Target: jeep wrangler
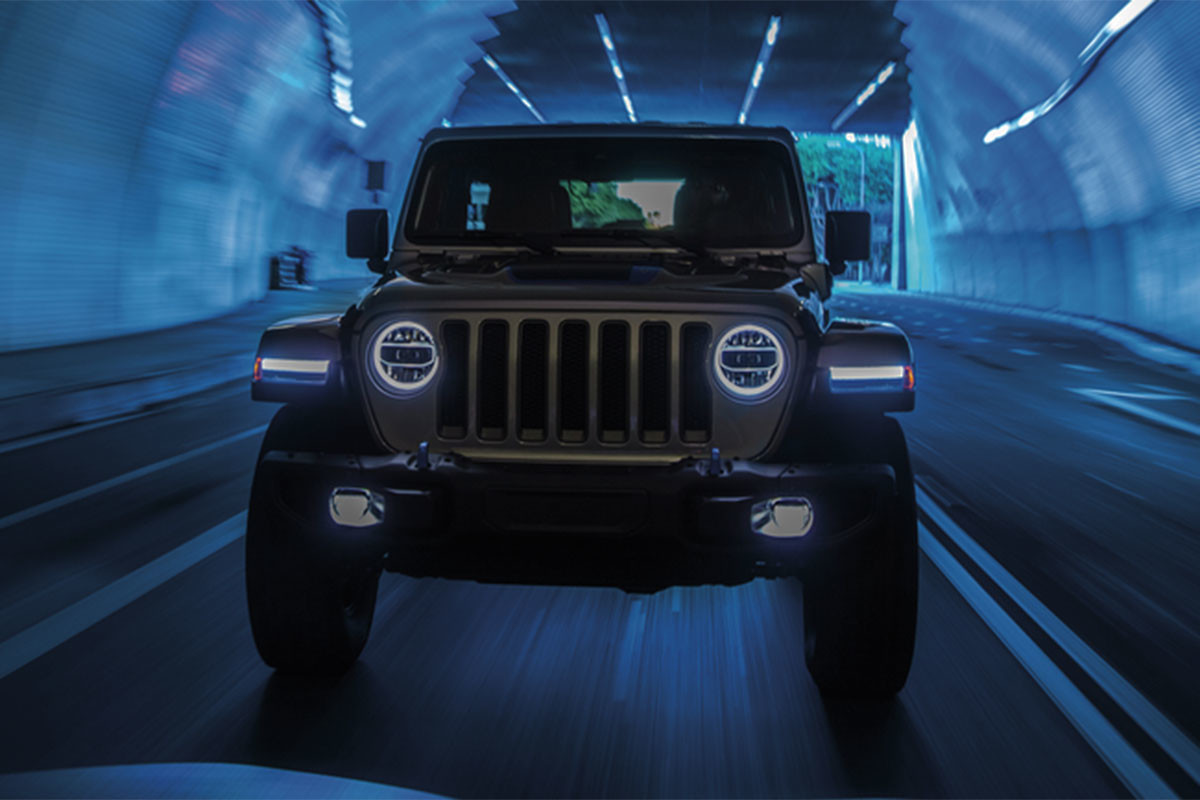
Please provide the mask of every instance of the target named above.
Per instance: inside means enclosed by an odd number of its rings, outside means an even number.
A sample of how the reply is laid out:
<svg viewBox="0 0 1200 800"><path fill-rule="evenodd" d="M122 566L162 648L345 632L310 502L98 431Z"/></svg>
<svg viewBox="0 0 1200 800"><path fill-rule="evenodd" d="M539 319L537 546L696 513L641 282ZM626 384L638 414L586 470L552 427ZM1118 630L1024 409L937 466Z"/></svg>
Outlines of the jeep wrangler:
<svg viewBox="0 0 1200 800"><path fill-rule="evenodd" d="M861 211L828 212L820 262L792 134L782 128L642 125L525 126L437 129L424 138L393 236L386 209L360 209L347 214L347 253L381 276L344 314L279 322L262 335L251 382L254 400L283 403L264 436L253 483L246 534L246 577L253 636L264 662L284 672L340 673L355 663L369 635L381 571L479 581L609 586L649 593L672 585L737 584L760 576L801 580L806 667L822 693L887 697L904 686L913 653L918 587L917 527L913 480L903 431L889 414L914 408L914 366L910 344L901 329L878 321L832 319L825 302L847 262L870 257L870 215Z"/></svg>

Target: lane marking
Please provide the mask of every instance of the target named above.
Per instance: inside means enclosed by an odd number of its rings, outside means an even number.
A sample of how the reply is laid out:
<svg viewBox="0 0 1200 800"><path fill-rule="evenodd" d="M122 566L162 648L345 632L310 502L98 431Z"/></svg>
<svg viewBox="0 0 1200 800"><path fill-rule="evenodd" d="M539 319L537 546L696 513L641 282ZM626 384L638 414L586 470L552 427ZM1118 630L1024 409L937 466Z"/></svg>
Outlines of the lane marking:
<svg viewBox="0 0 1200 800"><path fill-rule="evenodd" d="M1147 500L1144 496L1133 491L1113 483L1090 472L1083 472L1084 475L1109 488L1138 500L1143 501Z"/></svg>
<svg viewBox="0 0 1200 800"><path fill-rule="evenodd" d="M67 607L0 643L0 680L123 608L244 535L246 515L243 511Z"/></svg>
<svg viewBox="0 0 1200 800"><path fill-rule="evenodd" d="M1036 356L1040 354L1038 352L1022 348L1011 348L1010 351L1015 354L1025 356Z"/></svg>
<svg viewBox="0 0 1200 800"><path fill-rule="evenodd" d="M142 418L165 411L161 408L157 408L129 413L89 423L76 425L58 430L13 440L0 445L0 455L53 441L109 426Z"/></svg>
<svg viewBox="0 0 1200 800"><path fill-rule="evenodd" d="M262 425L154 463L30 507L0 518L0 530L28 520L43 514L114 488L242 440L261 434L267 429L268 425Z"/></svg>
<svg viewBox="0 0 1200 800"><path fill-rule="evenodd" d="M1184 400L1191 399L1186 396L1172 393L1142 392L1129 392L1117 390L1111 390L1090 388L1079 390L1087 393L1092 394L1133 399L1154 400Z"/></svg>
<svg viewBox="0 0 1200 800"><path fill-rule="evenodd" d="M1194 399L1189 396L1172 389L1151 384L1139 383L1138 386L1151 391L1181 398Z"/></svg>
<svg viewBox="0 0 1200 800"><path fill-rule="evenodd" d="M1127 397L1139 397L1143 399L1184 399L1177 397L1170 397L1150 395L1139 395L1135 393L1122 393L1102 390L1081 388L1068 388L1073 392L1100 404L1108 406L1181 432L1200 437L1200 425L1151 409L1129 401Z"/></svg>
<svg viewBox="0 0 1200 800"><path fill-rule="evenodd" d="M1026 614L1140 727L1195 781L1200 782L1200 747L1064 623L937 505L919 483L915 489L919 507L947 537L951 540Z"/></svg>
<svg viewBox="0 0 1200 800"><path fill-rule="evenodd" d="M1135 797L1150 798L1175 798L1175 794L1102 714L987 592L930 532L924 524L919 524L920 545L925 553L1064 714L1079 733L1104 760Z"/></svg>
<svg viewBox="0 0 1200 800"><path fill-rule="evenodd" d="M92 422L73 425L62 429L11 440L0 445L0 455L99 429L113 425L136 420L168 411L166 406L157 406L114 416ZM224 390L208 390L179 400L173 403L174 408L193 407L207 404L230 397L245 394L244 380L240 379Z"/></svg>
<svg viewBox="0 0 1200 800"><path fill-rule="evenodd" d="M1069 369L1087 373L1098 373L1102 370L1089 366L1081 365L1070 363L1064 363L1063 366Z"/></svg>

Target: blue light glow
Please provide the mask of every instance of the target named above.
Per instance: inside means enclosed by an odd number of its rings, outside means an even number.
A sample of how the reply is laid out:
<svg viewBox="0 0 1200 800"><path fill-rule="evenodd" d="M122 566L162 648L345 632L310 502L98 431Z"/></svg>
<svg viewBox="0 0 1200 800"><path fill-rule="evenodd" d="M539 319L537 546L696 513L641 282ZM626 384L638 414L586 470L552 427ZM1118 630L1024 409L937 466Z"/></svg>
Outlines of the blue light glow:
<svg viewBox="0 0 1200 800"><path fill-rule="evenodd" d="M532 114L540 123L545 123L546 119L536 108L525 94L505 72L490 54L485 53L482 60L487 64L506 86Z"/></svg>
<svg viewBox="0 0 1200 800"><path fill-rule="evenodd" d="M608 22L603 13L596 13L594 17L624 106L630 122L638 122L625 78L625 74L620 64Z"/></svg>
<svg viewBox="0 0 1200 800"><path fill-rule="evenodd" d="M764 75L765 70L778 37L781 20L780 16L771 16L767 28L743 102L737 118L737 124L742 125L746 124L748 115Z"/></svg>
<svg viewBox="0 0 1200 800"><path fill-rule="evenodd" d="M855 98L853 102L847 105L835 118L831 125L831 130L838 130L853 113L875 94L884 83L894 75L896 67L896 62L892 61L886 64Z"/></svg>
<svg viewBox="0 0 1200 800"><path fill-rule="evenodd" d="M983 137L984 144L990 144L1018 129L1026 127L1052 110L1070 95L1090 73L1096 62L1118 36L1153 4L1156 0L1130 0L1104 26L1078 55L1078 62L1074 70L1056 89L1050 96L1040 103L1026 110L1016 118L1005 122L988 130Z"/></svg>

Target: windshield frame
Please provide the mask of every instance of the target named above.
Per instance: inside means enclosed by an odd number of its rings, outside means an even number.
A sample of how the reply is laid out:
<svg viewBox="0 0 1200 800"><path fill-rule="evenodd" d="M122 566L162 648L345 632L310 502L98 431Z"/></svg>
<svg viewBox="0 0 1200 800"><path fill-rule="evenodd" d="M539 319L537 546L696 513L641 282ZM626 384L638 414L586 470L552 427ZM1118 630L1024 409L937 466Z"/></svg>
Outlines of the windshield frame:
<svg viewBox="0 0 1200 800"><path fill-rule="evenodd" d="M510 245L489 242L485 231L463 231L463 235L421 234L415 231L416 213L422 199L419 195L427 187L431 153L436 157L439 145L450 142L511 140L625 138L634 139L723 140L760 143L783 148L783 165L792 172L784 177L789 200L793 207L794 237L762 236L763 243L711 244L704 242L704 247L713 255L757 254L790 255L803 261L815 258L807 198L792 135L785 129L773 129L720 126L693 126L679 127L621 124L613 125L483 127L479 128L437 129L427 136L407 187L399 225L395 233L393 259L404 253L425 253L464 254L520 252L531 249L516 242ZM603 230L573 229L570 237L548 237L554 249L561 254L687 253L688 248L667 244L643 244L631 239L606 237ZM655 229L647 229L648 238L654 238ZM470 234L479 233L478 242Z"/></svg>

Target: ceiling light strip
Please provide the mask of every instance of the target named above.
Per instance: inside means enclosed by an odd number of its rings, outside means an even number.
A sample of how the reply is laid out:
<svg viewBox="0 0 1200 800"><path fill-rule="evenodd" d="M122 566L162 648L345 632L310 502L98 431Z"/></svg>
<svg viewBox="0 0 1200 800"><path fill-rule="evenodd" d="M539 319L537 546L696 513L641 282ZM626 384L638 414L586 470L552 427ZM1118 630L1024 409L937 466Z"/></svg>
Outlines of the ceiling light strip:
<svg viewBox="0 0 1200 800"><path fill-rule="evenodd" d="M485 53L483 57L484 62L493 70L497 76L531 113L539 122L545 123L546 119L543 116L519 87L511 79L490 54Z"/></svg>
<svg viewBox="0 0 1200 800"><path fill-rule="evenodd" d="M844 124L846 120L874 95L879 88L894 74L896 67L896 61L889 61L878 73L860 92L851 103L846 106L835 118L831 126L832 131L836 131Z"/></svg>
<svg viewBox="0 0 1200 800"><path fill-rule="evenodd" d="M1129 0L1124 7L1113 16L1081 52L1078 57L1078 64L1071 74L1048 98L1012 119L990 129L983 137L984 144L990 144L1014 131L1024 127L1048 113L1075 91L1091 71L1101 56L1123 32L1157 0Z"/></svg>
<svg viewBox="0 0 1200 800"><path fill-rule="evenodd" d="M615 79L626 111L631 122L638 122L637 118L628 89L624 73L619 60L609 24L603 13L596 13L594 17Z"/></svg>
<svg viewBox="0 0 1200 800"><path fill-rule="evenodd" d="M777 39L781 21L781 16L770 16L764 38L737 120L737 124L742 125L746 124L748 114L755 98Z"/></svg>

